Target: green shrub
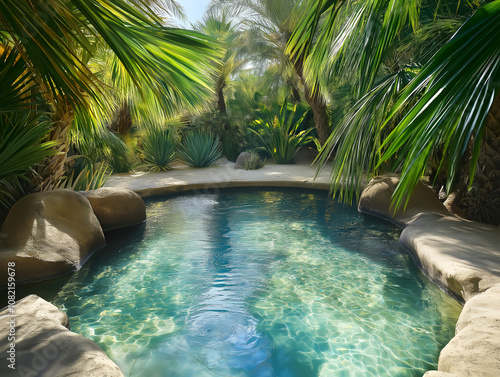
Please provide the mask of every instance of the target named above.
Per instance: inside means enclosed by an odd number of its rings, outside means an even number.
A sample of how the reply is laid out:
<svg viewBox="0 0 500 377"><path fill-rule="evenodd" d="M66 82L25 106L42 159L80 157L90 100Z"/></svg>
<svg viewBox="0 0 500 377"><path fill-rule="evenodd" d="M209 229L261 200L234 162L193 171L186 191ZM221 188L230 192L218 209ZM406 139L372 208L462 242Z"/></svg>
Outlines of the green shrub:
<svg viewBox="0 0 500 377"><path fill-rule="evenodd" d="M214 163L223 154L219 142L219 138L210 133L193 132L186 135L179 148L179 154L182 161L188 165L194 167L205 167Z"/></svg>
<svg viewBox="0 0 500 377"><path fill-rule="evenodd" d="M222 150L223 154L229 161L234 162L235 162L237 158L241 151L241 147L240 144L237 139L233 134L229 133L222 136Z"/></svg>
<svg viewBox="0 0 500 377"><path fill-rule="evenodd" d="M314 139L308 134L314 129L311 127L301 131L300 129L307 114L305 111L297 120L296 114L297 110L297 105L291 105L285 100L278 112L272 110L264 107L260 110L261 116L252 123L250 130L260 138L264 145L264 149L275 159L278 164L287 164L292 162L300 147L312 141Z"/></svg>
<svg viewBox="0 0 500 377"><path fill-rule="evenodd" d="M262 168L265 165L266 159L261 159L259 155L256 151L250 151L249 154L250 154L249 158L245 161L245 169L248 170L254 170Z"/></svg>
<svg viewBox="0 0 500 377"><path fill-rule="evenodd" d="M64 188L71 189L75 191L83 191L94 190L103 186L111 174L111 170L108 165L101 163L93 163L89 161L82 169L74 169L69 175L61 184L59 187Z"/></svg>
<svg viewBox="0 0 500 377"><path fill-rule="evenodd" d="M170 164L175 157L176 143L174 135L172 131L168 129L162 129L158 127L153 127L148 129L142 143L142 147L143 159L149 169L155 172L170 170Z"/></svg>

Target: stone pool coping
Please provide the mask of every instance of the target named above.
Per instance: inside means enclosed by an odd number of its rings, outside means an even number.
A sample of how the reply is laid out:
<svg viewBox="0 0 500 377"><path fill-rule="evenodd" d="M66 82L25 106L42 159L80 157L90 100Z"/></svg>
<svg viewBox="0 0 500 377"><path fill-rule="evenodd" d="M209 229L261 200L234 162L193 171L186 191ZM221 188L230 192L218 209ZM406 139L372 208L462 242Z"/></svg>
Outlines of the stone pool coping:
<svg viewBox="0 0 500 377"><path fill-rule="evenodd" d="M428 277L440 286L454 293L459 300L465 301L465 305L457 323L456 335L441 352L438 365L439 371L428 371L424 377L498 377L500 369L500 233L499 228L450 217L422 214L404 229L400 241L401 245L413 255L417 264ZM219 189L233 187L292 187L330 190L330 170L326 167L315 178L316 168L310 165L311 159L306 158L293 165L279 165L269 161L263 168L256 170L247 170L234 169L234 164L224 159L219 160L217 165L209 168L191 168L183 166L175 166L170 172L154 173L129 173L112 175L106 184L107 187L125 188L136 192L144 198L187 191L213 192Z"/></svg>

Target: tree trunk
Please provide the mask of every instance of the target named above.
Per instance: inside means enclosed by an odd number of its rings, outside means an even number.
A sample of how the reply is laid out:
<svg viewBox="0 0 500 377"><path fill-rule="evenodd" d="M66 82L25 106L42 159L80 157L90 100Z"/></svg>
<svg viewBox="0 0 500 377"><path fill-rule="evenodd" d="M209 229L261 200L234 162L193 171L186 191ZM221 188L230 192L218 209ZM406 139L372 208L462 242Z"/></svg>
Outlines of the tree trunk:
<svg viewBox="0 0 500 377"><path fill-rule="evenodd" d="M69 139L69 132L74 116L74 108L64 97L60 96L55 104L56 110L52 118L53 125L49 136L49 140L59 142L55 148L59 153L46 159L44 163L35 169L38 173L37 178L32 184L32 191L48 191L58 188L63 177L66 173L65 165L67 161L70 144Z"/></svg>
<svg viewBox="0 0 500 377"><path fill-rule="evenodd" d="M223 82L218 82L217 89L216 87L217 103L217 109L221 118L221 120L224 131L229 131L230 127L229 122L227 115L227 111L224 94L224 89L226 85L225 81L221 81Z"/></svg>
<svg viewBox="0 0 500 377"><path fill-rule="evenodd" d="M303 57L292 62L295 71L304 87L304 94L306 102L308 103L312 110L316 129L320 145L324 145L329 136L329 122L326 102L318 91L312 92L310 88L307 84L303 76Z"/></svg>
<svg viewBox="0 0 500 377"><path fill-rule="evenodd" d="M461 197L458 204L467 218L478 221L497 225L500 224L500 93L494 101L487 118L483 136L473 184L470 190Z"/></svg>
<svg viewBox="0 0 500 377"><path fill-rule="evenodd" d="M133 124L129 106L127 102L128 101L124 101L121 106L117 113L115 118L111 124L109 128L111 131L122 135L126 134L131 129Z"/></svg>
<svg viewBox="0 0 500 377"><path fill-rule="evenodd" d="M304 85L305 91L305 98L308 104L312 108L316 131L317 131L319 141L321 145L324 145L330 134L329 129L329 122L326 104L324 100L318 92L312 93L311 92L307 85Z"/></svg>

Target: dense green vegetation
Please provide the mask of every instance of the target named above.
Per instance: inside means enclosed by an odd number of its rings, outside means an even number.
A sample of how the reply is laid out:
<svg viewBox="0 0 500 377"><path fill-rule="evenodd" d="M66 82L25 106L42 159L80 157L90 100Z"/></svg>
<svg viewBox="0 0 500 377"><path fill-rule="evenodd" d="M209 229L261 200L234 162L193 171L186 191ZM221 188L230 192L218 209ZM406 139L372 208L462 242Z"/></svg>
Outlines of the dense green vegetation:
<svg viewBox="0 0 500 377"><path fill-rule="evenodd" d="M389 171L400 172L402 177L394 198L400 206L421 177L428 177L438 191L442 186L454 199L453 206L460 214L474 219L499 224L500 213L500 1L383 0L213 0L203 20L188 30L167 25L182 17L182 7L175 0L96 0L91 2L76 0L19 0L13 8L10 0L0 2L0 223L14 201L27 193L63 187L81 190L99 187L110 173L144 169L163 172L179 161L195 166L214 164L221 152L232 162L242 150L264 149L279 163L291 163L299 147L319 148L319 165L332 170L334 193L347 176L350 184L339 192L346 201L354 200L364 177ZM260 166L256 153L251 166Z"/></svg>

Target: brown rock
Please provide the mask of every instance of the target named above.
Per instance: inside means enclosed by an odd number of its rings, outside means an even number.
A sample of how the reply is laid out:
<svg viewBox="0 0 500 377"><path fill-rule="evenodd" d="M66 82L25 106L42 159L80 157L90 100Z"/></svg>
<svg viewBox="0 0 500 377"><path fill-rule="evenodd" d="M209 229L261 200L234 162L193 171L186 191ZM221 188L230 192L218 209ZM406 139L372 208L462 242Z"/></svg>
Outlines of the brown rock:
<svg viewBox="0 0 500 377"><path fill-rule="evenodd" d="M440 214L449 216L450 214L431 189L420 181L411 196L406 209L400 208L394 214L394 209L391 205L391 198L399 181L399 176L395 174L387 174L387 175L376 177L371 180L363 191L360 198L358 208L360 212L366 213L380 217L389 221L401 227L404 227L413 221L416 215L423 212Z"/></svg>
<svg viewBox="0 0 500 377"><path fill-rule="evenodd" d="M146 211L144 202L140 196L131 190L116 188L100 188L96 190L79 192L88 199L93 209L96 216L104 230L108 230L136 225L142 222L146 219Z"/></svg>
<svg viewBox="0 0 500 377"><path fill-rule="evenodd" d="M30 295L15 303L14 308L15 317L6 317L13 314L7 306L0 312L0 316L5 322L0 328L0 351L2 356L0 366L0 375L4 377L34 376L41 377L62 377L69 376L102 377L122 377L123 373L115 363L109 359L103 350L94 342L68 330L69 322L67 315L59 310L53 305L35 295ZM15 318L15 340L8 341L8 336L11 328L7 321ZM10 360L11 343L15 343L15 369L9 368Z"/></svg>
<svg viewBox="0 0 500 377"><path fill-rule="evenodd" d="M457 334L441 352L439 360L439 369L444 372L449 372L461 377L497 377L500 373L500 286L499 283L486 291L473 297L466 303L457 323L456 328Z"/></svg>
<svg viewBox="0 0 500 377"><path fill-rule="evenodd" d="M93 252L106 244L101 227L88 201L82 196L74 191L63 189L46 192L31 194L20 199L11 209L0 231L0 271L7 271L7 263L14 262L16 270L16 283L45 279L78 269ZM0 278L0 285L5 284L7 280L7 274L2 274Z"/></svg>
<svg viewBox="0 0 500 377"><path fill-rule="evenodd" d="M495 226L487 225L452 217L446 217L430 214L422 214L401 232L400 245L414 255L417 262L428 277L440 286L446 287L456 295L466 301L478 293L486 290L500 282L500 233Z"/></svg>

